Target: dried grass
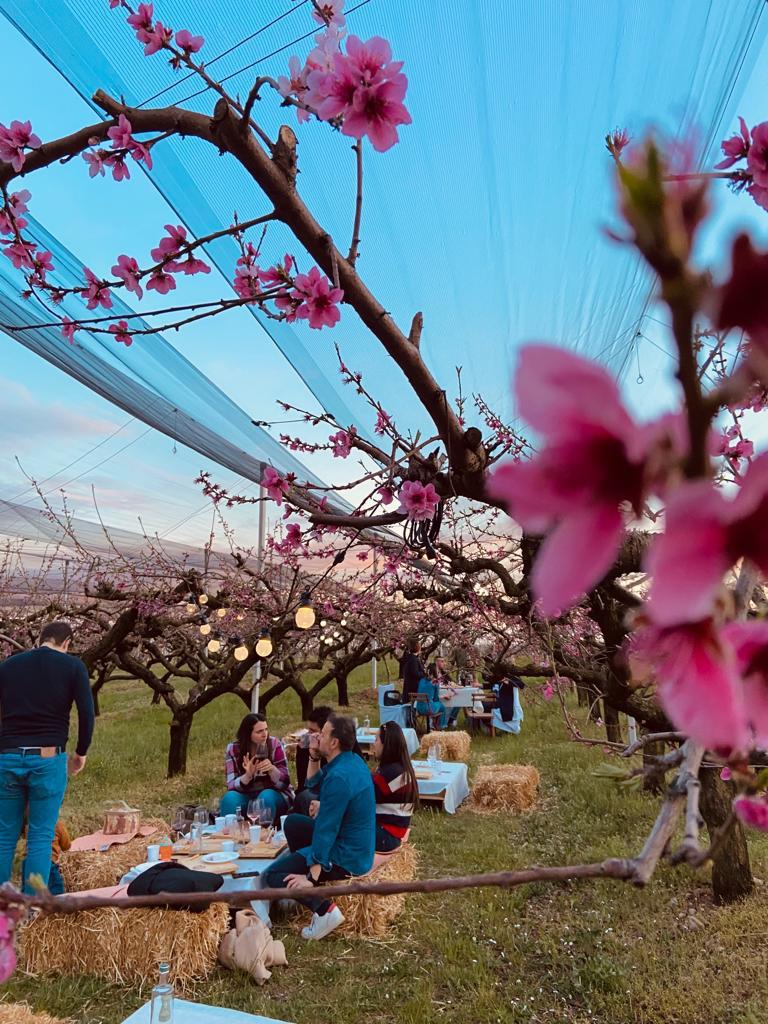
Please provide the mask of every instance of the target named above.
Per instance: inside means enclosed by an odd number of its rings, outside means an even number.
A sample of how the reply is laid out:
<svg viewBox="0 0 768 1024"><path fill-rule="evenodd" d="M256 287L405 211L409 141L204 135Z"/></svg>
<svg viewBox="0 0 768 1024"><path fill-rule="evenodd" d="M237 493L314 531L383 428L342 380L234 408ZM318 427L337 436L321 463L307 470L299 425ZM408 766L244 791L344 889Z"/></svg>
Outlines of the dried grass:
<svg viewBox="0 0 768 1024"><path fill-rule="evenodd" d="M70 914L41 915L20 929L19 953L24 969L31 974L92 975L119 984L142 988L155 982L158 962L166 959L172 966L174 985L178 993L189 991L216 968L219 943L229 926L229 908L218 902L200 914L156 907L128 910L101 908Z"/></svg>
<svg viewBox="0 0 768 1024"><path fill-rule="evenodd" d="M128 870L146 860L146 851L148 846L157 842L157 837L169 831L169 825L161 819L150 819L142 821L142 825L156 827L156 832L148 836L137 836L126 843L113 846L105 852L95 851L67 851L61 855L60 866L67 891L74 892L115 885Z"/></svg>
<svg viewBox="0 0 768 1024"><path fill-rule="evenodd" d="M357 939L385 938L389 933L390 927L402 911L406 901L406 894L381 895L364 894L339 897L336 902L344 915L345 920L338 930L340 934ZM415 848L408 842L387 857L386 862L376 870L353 880L363 882L378 882L390 880L409 881L415 878L417 855ZM295 925L298 929L308 923L309 917L303 910ZM333 890L333 883L327 889Z"/></svg>
<svg viewBox="0 0 768 1024"><path fill-rule="evenodd" d="M469 809L482 813L494 813L498 811L508 811L519 812L531 809L537 802L540 777L538 770L532 765L497 764L480 766L473 781L471 800Z"/></svg>
<svg viewBox="0 0 768 1024"><path fill-rule="evenodd" d="M443 761L467 762L470 756L471 738L467 732L461 731L429 732L422 737L419 755L426 757L430 746L439 745L441 752L440 756Z"/></svg>
<svg viewBox="0 0 768 1024"><path fill-rule="evenodd" d="M36 1012L26 1003L0 1003L0 1024L75 1024L70 1017L66 1020L54 1017L44 1012Z"/></svg>

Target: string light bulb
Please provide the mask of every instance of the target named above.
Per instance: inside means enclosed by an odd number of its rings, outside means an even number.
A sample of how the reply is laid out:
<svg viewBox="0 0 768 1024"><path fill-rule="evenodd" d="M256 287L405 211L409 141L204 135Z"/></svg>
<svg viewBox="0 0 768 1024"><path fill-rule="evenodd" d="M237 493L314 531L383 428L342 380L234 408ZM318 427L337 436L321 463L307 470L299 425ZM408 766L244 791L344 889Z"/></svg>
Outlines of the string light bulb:
<svg viewBox="0 0 768 1024"><path fill-rule="evenodd" d="M221 641L214 637L208 641L207 645L207 649L209 653L213 654L219 652L221 648Z"/></svg>
<svg viewBox="0 0 768 1024"><path fill-rule="evenodd" d="M210 624L206 622L202 624L199 628L201 635L206 636L210 634L212 628Z"/></svg>
<svg viewBox="0 0 768 1024"><path fill-rule="evenodd" d="M206 593L201 593L198 598L198 602L200 605L204 605L208 603L208 597Z"/></svg>
<svg viewBox="0 0 768 1024"><path fill-rule="evenodd" d="M257 655L261 658L265 658L272 654L273 649L273 645L270 632L268 629L262 629L255 648Z"/></svg>
<svg viewBox="0 0 768 1024"><path fill-rule="evenodd" d="M343 617L341 620L340 625L343 627L347 625L347 621L346 617Z"/></svg>
<svg viewBox="0 0 768 1024"><path fill-rule="evenodd" d="M192 601L188 601L186 605L186 611L191 614L197 611L198 607L196 603Z"/></svg>
<svg viewBox="0 0 768 1024"><path fill-rule="evenodd" d="M216 610L216 615L220 618L224 618L227 614L227 609L223 607L221 607Z"/></svg>
<svg viewBox="0 0 768 1024"><path fill-rule="evenodd" d="M236 661L244 661L248 656L249 652L247 646L241 642L234 648L233 655Z"/></svg>
<svg viewBox="0 0 768 1024"><path fill-rule="evenodd" d="M315 612L311 600L311 595L309 590L305 590L301 596L301 600L295 614L295 623L298 628L306 630L311 628L314 624L316 620Z"/></svg>

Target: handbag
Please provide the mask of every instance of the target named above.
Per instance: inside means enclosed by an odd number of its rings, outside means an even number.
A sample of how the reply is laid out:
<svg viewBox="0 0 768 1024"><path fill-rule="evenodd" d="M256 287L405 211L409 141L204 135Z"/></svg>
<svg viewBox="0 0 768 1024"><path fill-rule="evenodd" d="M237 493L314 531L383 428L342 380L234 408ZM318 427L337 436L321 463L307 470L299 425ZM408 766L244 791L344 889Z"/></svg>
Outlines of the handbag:
<svg viewBox="0 0 768 1024"><path fill-rule="evenodd" d="M391 690L383 693L383 706L386 707L398 706L402 704L402 694L395 690Z"/></svg>

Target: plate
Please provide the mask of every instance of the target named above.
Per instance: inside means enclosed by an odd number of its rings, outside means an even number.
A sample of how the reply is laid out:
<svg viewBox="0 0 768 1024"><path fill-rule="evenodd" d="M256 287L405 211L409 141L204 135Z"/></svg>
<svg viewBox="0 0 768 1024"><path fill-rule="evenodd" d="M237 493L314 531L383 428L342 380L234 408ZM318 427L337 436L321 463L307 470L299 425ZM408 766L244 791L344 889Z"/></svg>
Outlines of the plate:
<svg viewBox="0 0 768 1024"><path fill-rule="evenodd" d="M234 861L239 859L239 853L235 851L221 851L203 855L201 859L203 862L212 864L225 863L229 861Z"/></svg>

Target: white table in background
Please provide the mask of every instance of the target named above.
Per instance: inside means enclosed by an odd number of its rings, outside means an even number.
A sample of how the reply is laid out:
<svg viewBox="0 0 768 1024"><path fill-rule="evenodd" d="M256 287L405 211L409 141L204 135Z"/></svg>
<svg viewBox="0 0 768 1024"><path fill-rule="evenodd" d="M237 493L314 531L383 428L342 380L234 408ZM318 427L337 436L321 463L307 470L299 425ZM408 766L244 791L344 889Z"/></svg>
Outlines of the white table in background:
<svg viewBox="0 0 768 1024"><path fill-rule="evenodd" d="M415 730L411 728L403 728L408 753L412 755L418 751L420 747L420 741ZM366 733L364 729L361 728L357 730L357 741L363 747L372 746L378 733L378 728L374 727L371 732Z"/></svg>
<svg viewBox="0 0 768 1024"><path fill-rule="evenodd" d="M194 1003L174 998L174 1024L290 1024L287 1022L235 1010ZM149 1024L151 1003L147 1002L126 1019L122 1024Z"/></svg>
<svg viewBox="0 0 768 1024"><path fill-rule="evenodd" d="M428 779L418 779L418 786L419 794L426 797L435 796L444 792L443 805L445 811L450 814L454 814L458 807L470 794L467 765L459 762L438 762L435 766L431 765L426 761L414 760L413 765L416 770L424 769L432 772L432 777Z"/></svg>

